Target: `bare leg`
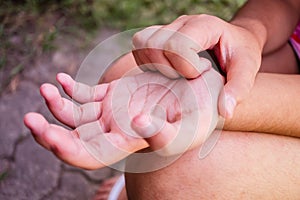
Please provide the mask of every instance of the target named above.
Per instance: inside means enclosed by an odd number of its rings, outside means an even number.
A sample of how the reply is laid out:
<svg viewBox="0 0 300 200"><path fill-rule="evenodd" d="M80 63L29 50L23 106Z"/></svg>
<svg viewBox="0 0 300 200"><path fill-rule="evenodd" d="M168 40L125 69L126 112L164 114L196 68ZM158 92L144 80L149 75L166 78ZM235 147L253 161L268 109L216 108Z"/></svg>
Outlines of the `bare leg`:
<svg viewBox="0 0 300 200"><path fill-rule="evenodd" d="M300 139L281 136L254 133L232 132L224 132L213 151L204 160L199 160L198 155L198 149L193 150L186 153L172 165L161 170L154 172L142 174L126 174L126 182L129 199L298 199L300 195L299 185L300 177Z"/></svg>

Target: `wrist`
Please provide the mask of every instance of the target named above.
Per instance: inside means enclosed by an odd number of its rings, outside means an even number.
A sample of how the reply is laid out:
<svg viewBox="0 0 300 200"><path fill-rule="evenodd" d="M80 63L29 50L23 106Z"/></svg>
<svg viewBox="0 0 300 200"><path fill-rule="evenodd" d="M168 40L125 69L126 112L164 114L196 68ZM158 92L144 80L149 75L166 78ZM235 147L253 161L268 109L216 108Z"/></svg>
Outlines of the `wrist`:
<svg viewBox="0 0 300 200"><path fill-rule="evenodd" d="M251 18L245 17L241 18L240 16L239 18L235 18L230 21L230 24L242 28L246 30L251 34L253 35L257 42L260 48L261 52L263 52L263 49L267 41L267 29L265 25L259 20Z"/></svg>

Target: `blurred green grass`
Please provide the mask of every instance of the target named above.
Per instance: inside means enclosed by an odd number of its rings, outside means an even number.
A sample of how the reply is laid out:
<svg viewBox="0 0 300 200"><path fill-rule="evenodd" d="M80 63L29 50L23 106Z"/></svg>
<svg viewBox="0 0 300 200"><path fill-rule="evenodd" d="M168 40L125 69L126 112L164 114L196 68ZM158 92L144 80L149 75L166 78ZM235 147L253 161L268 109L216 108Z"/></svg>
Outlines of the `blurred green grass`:
<svg viewBox="0 0 300 200"><path fill-rule="evenodd" d="M149 0L126 0L122 1L112 0L104 0L102 1L95 1L93 12L95 19L101 19L100 23L120 28L135 28L157 24L164 24L169 23L180 15L187 14L198 14L203 13L215 15L227 20L231 18L234 13L245 1L241 0L168 0L155 1Z"/></svg>
<svg viewBox="0 0 300 200"><path fill-rule="evenodd" d="M4 87L8 85L12 78L34 63L34 58L42 54L52 53L56 47L55 42L58 37L64 37L65 35L77 37L81 34L81 38L83 44L102 28L109 27L115 28L121 31L132 28L138 28L156 24L164 24L169 23L180 15L187 14L198 14L203 13L215 15L227 20L229 20L237 9L246 1L244 0L163 0L158 1L148 0L53 0L0 0L0 84L0 94Z"/></svg>
<svg viewBox="0 0 300 200"><path fill-rule="evenodd" d="M12 0L3 1L0 0L1 5L0 10L0 17L1 21L6 18L11 18L10 23L14 21L20 12L26 15L24 19L31 17L38 17L46 15L50 13L55 14L55 13L66 19L72 19L73 25L92 30L102 25L109 26L121 29L134 28L156 24L164 24L170 22L179 16L185 14L197 14L204 13L218 16L226 20L230 19L233 14L246 0L162 0L158 1L148 0L67 0Z"/></svg>

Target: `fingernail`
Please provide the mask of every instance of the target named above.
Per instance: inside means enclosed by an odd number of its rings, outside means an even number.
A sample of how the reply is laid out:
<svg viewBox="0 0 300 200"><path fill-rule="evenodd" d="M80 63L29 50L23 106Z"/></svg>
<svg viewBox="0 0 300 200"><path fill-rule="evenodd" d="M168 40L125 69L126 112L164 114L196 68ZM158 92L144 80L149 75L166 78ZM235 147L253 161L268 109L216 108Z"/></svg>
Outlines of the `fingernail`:
<svg viewBox="0 0 300 200"><path fill-rule="evenodd" d="M208 59L200 57L199 60L199 65L197 67L197 71L200 73L202 73L206 71L211 68L212 64Z"/></svg>
<svg viewBox="0 0 300 200"><path fill-rule="evenodd" d="M68 75L63 73L59 73L57 77L58 81L61 83L65 84L69 84L69 76Z"/></svg>
<svg viewBox="0 0 300 200"><path fill-rule="evenodd" d="M237 104L235 99L230 95L226 95L225 99L226 115L227 118L232 118L233 116L234 110L236 106L236 104Z"/></svg>
<svg viewBox="0 0 300 200"><path fill-rule="evenodd" d="M150 125L151 121L151 117L149 115L145 114L142 114L137 116L133 119L135 124L136 125L140 127L145 127Z"/></svg>
<svg viewBox="0 0 300 200"><path fill-rule="evenodd" d="M158 133L158 129L152 119L151 116L143 114L144 115L140 115L134 118L133 121L132 125L133 130L135 130L137 134L143 138L148 138L153 136Z"/></svg>

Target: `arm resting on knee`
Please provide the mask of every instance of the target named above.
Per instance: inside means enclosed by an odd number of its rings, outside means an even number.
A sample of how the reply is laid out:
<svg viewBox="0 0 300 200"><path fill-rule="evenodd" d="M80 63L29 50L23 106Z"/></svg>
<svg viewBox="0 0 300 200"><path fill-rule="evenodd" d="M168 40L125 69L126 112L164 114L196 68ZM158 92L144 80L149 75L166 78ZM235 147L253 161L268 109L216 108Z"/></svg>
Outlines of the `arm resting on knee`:
<svg viewBox="0 0 300 200"><path fill-rule="evenodd" d="M233 118L226 121L224 129L226 130L239 131L252 131L270 133L298 137L300 137L300 122L299 124L300 116L300 75L289 75L275 74L259 73L254 86L249 96L237 106Z"/></svg>

